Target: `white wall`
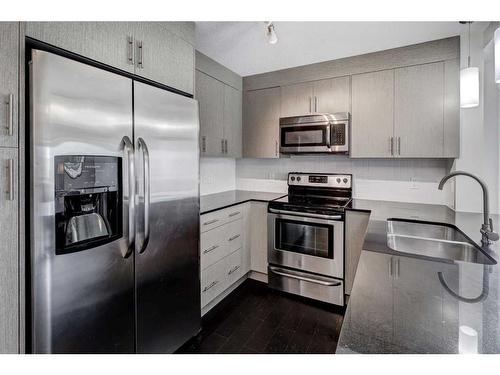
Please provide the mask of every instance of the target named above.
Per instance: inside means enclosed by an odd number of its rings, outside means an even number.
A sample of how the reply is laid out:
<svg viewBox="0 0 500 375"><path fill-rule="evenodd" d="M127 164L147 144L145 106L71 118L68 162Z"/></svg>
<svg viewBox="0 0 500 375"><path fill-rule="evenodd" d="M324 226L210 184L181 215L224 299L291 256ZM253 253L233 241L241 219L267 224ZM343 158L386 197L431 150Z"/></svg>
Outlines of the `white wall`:
<svg viewBox="0 0 500 375"><path fill-rule="evenodd" d="M484 180L490 190L490 210L495 213L500 213L499 188L499 164L500 160L499 151L499 133L500 124L499 120L500 96L497 86L494 81L493 43L491 39L491 33L484 33L488 23L473 23L471 29L471 66L478 66L480 73L480 103L479 107L467 109L461 109L461 148L460 157L455 162L453 170L463 170L475 174ZM474 181L466 177L457 177L455 183L456 187L455 206L458 211L482 212L482 194L480 186ZM461 36L461 63L463 68L467 64L468 36L464 26L464 32Z"/></svg>
<svg viewBox="0 0 500 375"><path fill-rule="evenodd" d="M226 158L200 158L200 195L205 195L229 190L233 190L236 188L235 175L235 160Z"/></svg>
<svg viewBox="0 0 500 375"><path fill-rule="evenodd" d="M296 171L326 173L346 173L353 174L353 196L357 198L396 201L453 205L453 184L448 185L442 192L437 189L440 179L450 170L450 161L442 159L353 159L343 156L298 156L289 158L273 159L240 159L236 161L236 184L238 189L247 190L257 190L277 192L286 192L287 187L286 180L288 172Z"/></svg>

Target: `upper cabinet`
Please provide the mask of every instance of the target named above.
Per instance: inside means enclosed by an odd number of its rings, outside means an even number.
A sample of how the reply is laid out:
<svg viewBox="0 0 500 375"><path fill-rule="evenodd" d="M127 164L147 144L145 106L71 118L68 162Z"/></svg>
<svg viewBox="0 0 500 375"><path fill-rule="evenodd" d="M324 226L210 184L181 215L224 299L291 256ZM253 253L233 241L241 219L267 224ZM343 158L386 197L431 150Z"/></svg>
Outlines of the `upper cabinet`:
<svg viewBox="0 0 500 375"><path fill-rule="evenodd" d="M351 146L350 153L351 157L390 157L393 155L394 109L394 73L392 69L383 71L361 74L352 76L352 97L351 130Z"/></svg>
<svg viewBox="0 0 500 375"><path fill-rule="evenodd" d="M241 88L242 80L240 76L200 53L196 51L195 92L195 98L199 101L200 115L200 156L241 158L242 154L242 93Z"/></svg>
<svg viewBox="0 0 500 375"><path fill-rule="evenodd" d="M352 122L351 157L437 158L459 156L458 60L449 61L424 64L352 76Z"/></svg>
<svg viewBox="0 0 500 375"><path fill-rule="evenodd" d="M349 112L350 87L349 76L295 84L283 86L281 88L281 117L295 116L313 113L324 113Z"/></svg>
<svg viewBox="0 0 500 375"><path fill-rule="evenodd" d="M224 129L223 125L224 97L224 84L204 73L196 70L195 75L196 79L195 84L196 87L195 96L199 103L200 131L200 156L223 156L224 152Z"/></svg>
<svg viewBox="0 0 500 375"><path fill-rule="evenodd" d="M243 104L243 157L248 158L279 158L279 132L280 104L280 87L266 89L247 91L244 93Z"/></svg>
<svg viewBox="0 0 500 375"><path fill-rule="evenodd" d="M172 32L161 22L136 22L134 26L135 50L136 67L135 74L151 80L163 83L169 86L188 93L193 94L194 80L193 74L195 61L194 50L192 45Z"/></svg>
<svg viewBox="0 0 500 375"><path fill-rule="evenodd" d="M19 23L15 22L0 22L0 71L1 75L0 86L0 147L17 147L18 131L18 79L19 63L18 59L19 33Z"/></svg>
<svg viewBox="0 0 500 375"><path fill-rule="evenodd" d="M444 152L444 62L421 65L396 69L394 75L394 98L395 146L394 155L400 157L442 157Z"/></svg>
<svg viewBox="0 0 500 375"><path fill-rule="evenodd" d="M169 23L155 22L26 22L26 35L33 38L97 61L163 84L190 94L194 93L194 50L191 44L171 30L184 31L191 29L189 23L183 28L177 23L170 28Z"/></svg>

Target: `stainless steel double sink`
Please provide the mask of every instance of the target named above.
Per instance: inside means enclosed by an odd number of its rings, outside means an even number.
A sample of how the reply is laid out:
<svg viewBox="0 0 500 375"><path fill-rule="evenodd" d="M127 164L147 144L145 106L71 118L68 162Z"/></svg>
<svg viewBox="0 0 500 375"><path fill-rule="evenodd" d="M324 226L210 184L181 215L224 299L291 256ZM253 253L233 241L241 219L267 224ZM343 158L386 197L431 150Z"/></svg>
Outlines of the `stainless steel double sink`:
<svg viewBox="0 0 500 375"><path fill-rule="evenodd" d="M387 219L387 244L392 250L403 253L434 258L438 260L458 261L490 265L496 263L493 259L487 256L477 245L458 230L450 225L421 222L412 220L394 219Z"/></svg>

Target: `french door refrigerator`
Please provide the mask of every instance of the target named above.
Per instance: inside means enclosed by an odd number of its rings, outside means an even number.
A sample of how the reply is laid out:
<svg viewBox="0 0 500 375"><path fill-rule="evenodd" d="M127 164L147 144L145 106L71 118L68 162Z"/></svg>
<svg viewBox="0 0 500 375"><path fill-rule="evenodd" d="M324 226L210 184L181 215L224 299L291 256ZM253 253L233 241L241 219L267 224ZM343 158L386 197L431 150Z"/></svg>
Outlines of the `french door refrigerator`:
<svg viewBox="0 0 500 375"><path fill-rule="evenodd" d="M199 331L200 324L199 257L199 157L198 148L199 126L197 101L85 63L33 48L30 63L30 129L28 134L30 163L29 186L30 282L29 313L31 317L28 339L33 353L171 353Z"/></svg>

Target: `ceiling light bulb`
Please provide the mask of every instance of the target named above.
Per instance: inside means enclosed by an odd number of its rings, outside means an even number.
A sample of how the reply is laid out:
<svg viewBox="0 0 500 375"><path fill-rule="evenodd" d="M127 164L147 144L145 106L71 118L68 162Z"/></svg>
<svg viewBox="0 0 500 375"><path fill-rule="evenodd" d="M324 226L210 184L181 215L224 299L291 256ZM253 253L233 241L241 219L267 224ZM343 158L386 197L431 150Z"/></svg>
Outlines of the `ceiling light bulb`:
<svg viewBox="0 0 500 375"><path fill-rule="evenodd" d="M272 44L276 44L278 42L278 38L275 31L274 26L272 22L270 22L269 24L268 22L266 34L268 39L268 43Z"/></svg>

